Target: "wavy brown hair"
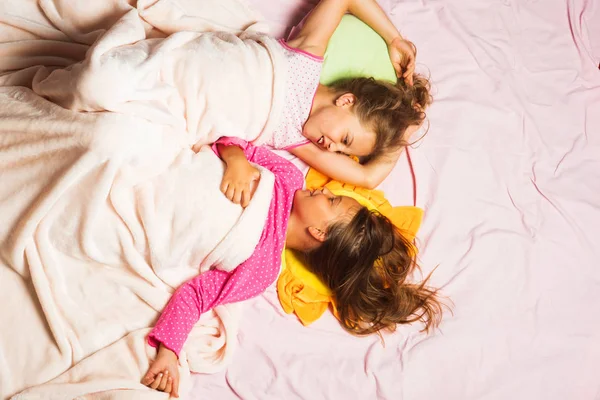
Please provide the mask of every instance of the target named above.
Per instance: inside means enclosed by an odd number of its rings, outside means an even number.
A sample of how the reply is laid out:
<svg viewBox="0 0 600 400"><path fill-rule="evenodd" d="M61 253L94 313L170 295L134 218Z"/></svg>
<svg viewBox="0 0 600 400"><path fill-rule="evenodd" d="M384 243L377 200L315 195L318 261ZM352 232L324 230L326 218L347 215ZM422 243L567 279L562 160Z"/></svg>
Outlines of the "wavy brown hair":
<svg viewBox="0 0 600 400"><path fill-rule="evenodd" d="M409 126L422 124L426 117L425 110L431 103L433 99L430 93L430 84L427 78L418 74L413 74L413 86L407 85L402 78L395 84L370 78L355 78L336 81L331 86L337 94L352 93L356 99L353 107L354 111L363 125L373 130L376 135L375 145L372 153L360 161L365 162L409 144L404 137L404 133Z"/></svg>
<svg viewBox="0 0 600 400"><path fill-rule="evenodd" d="M361 207L349 222L337 222L329 227L327 237L321 246L307 254L309 268L332 290L335 304L341 324L349 332L356 335L365 335L385 329L394 331L397 324L406 324L421 320L425 325L424 330L428 331L439 324L442 312L442 306L437 296L437 291L426 286L429 276L420 283L411 283L406 280L417 267L413 246L392 223L389 219L377 212Z"/></svg>

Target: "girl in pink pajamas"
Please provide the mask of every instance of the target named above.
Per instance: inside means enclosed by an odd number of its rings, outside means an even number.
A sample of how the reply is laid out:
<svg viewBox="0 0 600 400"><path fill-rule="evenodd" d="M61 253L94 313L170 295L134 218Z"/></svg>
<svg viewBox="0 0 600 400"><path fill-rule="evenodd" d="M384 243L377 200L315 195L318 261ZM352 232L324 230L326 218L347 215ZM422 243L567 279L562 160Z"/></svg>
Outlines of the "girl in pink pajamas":
<svg viewBox="0 0 600 400"><path fill-rule="evenodd" d="M369 210L350 197L336 196L326 189L310 191L302 190L303 174L291 163L263 147L257 147L237 138L220 138L212 148L225 162L226 170L251 167L249 161L269 169L276 176L269 212L258 244L250 257L231 272L212 269L186 282L175 292L148 338L149 344L159 349L158 356L141 382L152 388L178 396L179 376L177 366L179 353L189 333L201 314L219 305L248 299L261 293L277 279L284 247L307 253L312 270L333 290L341 325L353 334L367 334L383 329L394 329L396 324L423 320L428 328L437 323L440 311L435 292L422 285L410 285L403 282L415 266L410 245L386 217Z"/></svg>

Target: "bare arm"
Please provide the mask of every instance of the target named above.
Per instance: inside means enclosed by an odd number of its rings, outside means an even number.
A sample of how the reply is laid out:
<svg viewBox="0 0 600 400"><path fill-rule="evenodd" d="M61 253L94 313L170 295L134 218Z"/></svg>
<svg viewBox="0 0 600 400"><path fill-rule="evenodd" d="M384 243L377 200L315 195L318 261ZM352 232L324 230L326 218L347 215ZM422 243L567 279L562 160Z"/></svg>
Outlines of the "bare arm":
<svg viewBox="0 0 600 400"><path fill-rule="evenodd" d="M296 47L304 50L316 55L322 56L325 52L328 43L333 33L339 24L343 15L349 12L354 15L373 28L388 44L401 35L379 6L375 0L321 0L312 11L301 30L296 38L289 42L290 46Z"/></svg>
<svg viewBox="0 0 600 400"><path fill-rule="evenodd" d="M290 46L301 49L318 56L323 56L330 39L345 13L349 12L360 19L376 31L387 43L391 61L399 78L403 77L412 86L412 77L415 67L416 50L413 44L402 37L399 32L375 0L321 0L309 15L304 25L297 36L289 42Z"/></svg>
<svg viewBox="0 0 600 400"><path fill-rule="evenodd" d="M239 147L235 145L225 145L218 143L217 145L219 152L221 158L227 165L232 164L239 162L243 163L248 161L243 150Z"/></svg>
<svg viewBox="0 0 600 400"><path fill-rule="evenodd" d="M389 174L395 165L398 159L402 149L381 157L363 165L342 154L334 153L322 150L313 144L309 143L290 150L291 153L295 155L315 169L333 179L346 183L370 189L376 188Z"/></svg>

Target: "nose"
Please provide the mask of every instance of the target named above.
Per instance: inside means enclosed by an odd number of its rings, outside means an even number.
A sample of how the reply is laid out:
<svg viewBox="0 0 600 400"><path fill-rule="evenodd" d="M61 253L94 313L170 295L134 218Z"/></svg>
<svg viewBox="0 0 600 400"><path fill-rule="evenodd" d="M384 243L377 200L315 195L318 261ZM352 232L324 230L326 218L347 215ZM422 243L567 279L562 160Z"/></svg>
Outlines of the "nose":
<svg viewBox="0 0 600 400"><path fill-rule="evenodd" d="M335 141L330 138L326 136L324 136L324 141L323 145L326 150L331 152L335 152L339 149L336 148L338 147Z"/></svg>
<svg viewBox="0 0 600 400"><path fill-rule="evenodd" d="M330 196L328 195L332 195L332 193L328 188L324 187L321 190L321 192L325 195Z"/></svg>

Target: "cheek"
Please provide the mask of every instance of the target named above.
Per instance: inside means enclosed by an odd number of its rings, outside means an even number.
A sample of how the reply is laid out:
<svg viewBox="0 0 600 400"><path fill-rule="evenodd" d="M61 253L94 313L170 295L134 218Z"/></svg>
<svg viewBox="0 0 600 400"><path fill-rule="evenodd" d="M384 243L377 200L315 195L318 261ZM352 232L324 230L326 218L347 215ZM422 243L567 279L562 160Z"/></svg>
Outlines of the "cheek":
<svg viewBox="0 0 600 400"><path fill-rule="evenodd" d="M315 141L319 139L322 134L323 129L322 125L323 125L323 117L319 114L309 117L309 118L304 125L303 130L304 134L310 139Z"/></svg>
<svg viewBox="0 0 600 400"><path fill-rule="evenodd" d="M310 199L308 196L307 198L303 198L299 199L296 203L296 213L304 219L306 218L306 216L310 214L310 210L311 208L310 203Z"/></svg>
<svg viewBox="0 0 600 400"><path fill-rule="evenodd" d="M327 119L325 115L320 114L316 116L313 121L313 127L320 131L323 129L324 123Z"/></svg>
<svg viewBox="0 0 600 400"><path fill-rule="evenodd" d="M365 143L358 143L356 147L355 155L359 157L364 157L370 155L372 152L374 147L371 143L367 142L363 142Z"/></svg>
<svg viewBox="0 0 600 400"><path fill-rule="evenodd" d="M313 215L315 214L315 208L316 210L314 199L311 197L306 197L304 198L299 198L294 204L294 209L293 211L296 215L301 220L306 224L310 224L310 220L314 219Z"/></svg>
<svg viewBox="0 0 600 400"><path fill-rule="evenodd" d="M317 124L321 132L326 134L329 136L335 131L335 127L339 124L339 117L336 113L331 110L326 110L319 114L317 121Z"/></svg>
<svg viewBox="0 0 600 400"><path fill-rule="evenodd" d="M305 220L308 212L310 212L310 203L309 198L305 197L296 196L293 203L292 214L294 214L297 219L301 220Z"/></svg>
<svg viewBox="0 0 600 400"><path fill-rule="evenodd" d="M326 224L326 222L332 219L332 211L329 204L329 200L324 200L326 201L321 201L316 204L314 204L311 215L314 224L320 226Z"/></svg>
<svg viewBox="0 0 600 400"><path fill-rule="evenodd" d="M303 218L308 225L318 227L322 226L324 221L328 221L330 218L331 211L328 204L328 200L325 198L316 198L314 197L309 199L309 201L305 205Z"/></svg>
<svg viewBox="0 0 600 400"><path fill-rule="evenodd" d="M373 150L375 146L375 134L369 134L361 134L360 136L356 136L353 144L354 152L356 156L366 156L370 154Z"/></svg>

